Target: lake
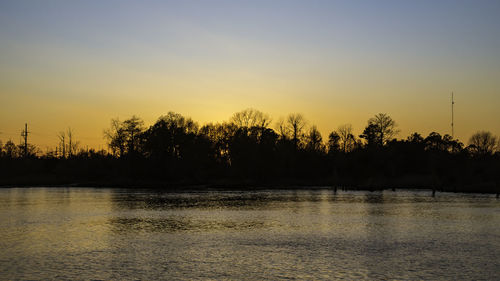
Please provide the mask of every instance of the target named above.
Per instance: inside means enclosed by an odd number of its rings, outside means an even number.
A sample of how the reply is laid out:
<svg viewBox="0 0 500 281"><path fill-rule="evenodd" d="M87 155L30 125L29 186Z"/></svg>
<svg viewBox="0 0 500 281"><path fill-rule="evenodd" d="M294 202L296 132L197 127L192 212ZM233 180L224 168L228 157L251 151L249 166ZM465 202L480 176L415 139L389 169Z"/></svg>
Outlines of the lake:
<svg viewBox="0 0 500 281"><path fill-rule="evenodd" d="M493 195L438 193L433 198L430 191L389 191L369 192L322 189L233 191L202 191L164 192L155 190L92 188L2 188L0 192L0 280L30 279L137 280L173 280L220 279L243 280L310 279L319 280L346 279L384 280L388 279L477 280L498 280L500 273L500 200Z"/></svg>

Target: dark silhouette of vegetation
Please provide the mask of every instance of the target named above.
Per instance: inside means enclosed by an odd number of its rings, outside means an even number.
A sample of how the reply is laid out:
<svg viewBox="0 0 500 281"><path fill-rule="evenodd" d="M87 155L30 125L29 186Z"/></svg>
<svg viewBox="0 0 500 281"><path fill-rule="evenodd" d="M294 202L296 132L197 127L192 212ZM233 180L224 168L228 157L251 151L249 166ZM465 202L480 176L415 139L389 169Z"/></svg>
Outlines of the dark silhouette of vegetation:
<svg viewBox="0 0 500 281"><path fill-rule="evenodd" d="M356 144L356 140L354 135L353 133L353 129L351 124L346 124L339 126L336 133L339 137L340 143L342 150L342 152L346 153L351 151L354 150Z"/></svg>
<svg viewBox="0 0 500 281"><path fill-rule="evenodd" d="M125 120L112 119L109 129L104 130L104 138L108 141L109 151L89 149L78 149L79 145L71 129L58 135L60 142L55 150L42 154L34 145L28 144L28 156L24 155L24 144L16 145L10 140L0 145L0 185L59 184L77 183L92 185L160 186L165 185L193 184L228 185L328 185L370 189L385 188L428 188L452 191L485 192L497 192L500 180L500 146L498 138L489 132L481 131L473 135L466 146L450 136L433 132L425 137L415 132L405 139L396 139L398 132L396 123L389 115L381 113L369 119L361 135L356 137L350 124L341 125L324 140L316 125L309 126L303 115L295 113L278 120L275 129L270 127L272 120L268 115L254 109L247 109L236 113L226 122L200 125L192 119L173 112L167 113L150 126L146 126L137 115Z"/></svg>
<svg viewBox="0 0 500 281"><path fill-rule="evenodd" d="M368 120L368 125L366 129L372 130L371 134L374 139L376 145L382 146L392 139L400 131L396 129L397 126L394 120L388 115L383 113L379 113L373 117Z"/></svg>
<svg viewBox="0 0 500 281"><path fill-rule="evenodd" d="M469 141L469 147L472 152L477 155L484 156L493 154L496 150L500 143L496 141L500 141L497 137L492 135L491 132L483 131L479 131L472 135Z"/></svg>

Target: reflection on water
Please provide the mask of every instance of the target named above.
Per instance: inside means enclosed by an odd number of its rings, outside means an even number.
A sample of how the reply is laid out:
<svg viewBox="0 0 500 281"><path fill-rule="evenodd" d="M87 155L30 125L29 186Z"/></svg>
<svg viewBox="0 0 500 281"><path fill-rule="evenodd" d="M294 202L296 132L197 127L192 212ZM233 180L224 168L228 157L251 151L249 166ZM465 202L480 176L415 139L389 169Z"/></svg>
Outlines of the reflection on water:
<svg viewBox="0 0 500 281"><path fill-rule="evenodd" d="M108 222L116 229L112 229L118 232L137 231L159 231L163 232L184 231L196 231L201 232L205 231L231 229L232 230L238 230L253 229L271 226L271 223L255 220L233 221L227 220L223 221L215 219L209 220L200 220L196 221L192 220L187 217L174 216L167 218L118 218L112 219Z"/></svg>
<svg viewBox="0 0 500 281"><path fill-rule="evenodd" d="M142 190L77 188L0 189L0 279L241 279L365 279L369 280L402 279L465 279L469 280L494 279L500 275L500 201L493 196L485 195L439 194L435 197L424 191L400 192L335 192L331 190L215 191L174 193Z"/></svg>

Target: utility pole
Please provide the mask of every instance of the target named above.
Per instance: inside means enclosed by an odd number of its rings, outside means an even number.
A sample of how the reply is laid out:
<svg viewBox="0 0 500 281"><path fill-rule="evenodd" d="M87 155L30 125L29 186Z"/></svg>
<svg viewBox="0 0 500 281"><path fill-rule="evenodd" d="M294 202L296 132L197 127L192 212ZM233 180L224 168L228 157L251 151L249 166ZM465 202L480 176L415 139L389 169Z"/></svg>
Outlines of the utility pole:
<svg viewBox="0 0 500 281"><path fill-rule="evenodd" d="M451 98L451 124L452 134L452 138L454 138L454 95L452 91Z"/></svg>
<svg viewBox="0 0 500 281"><path fill-rule="evenodd" d="M28 135L29 132L28 131L27 123L25 123L25 128L23 132L22 131L21 135L24 139L24 157L26 158L28 155L28 147L27 143Z"/></svg>

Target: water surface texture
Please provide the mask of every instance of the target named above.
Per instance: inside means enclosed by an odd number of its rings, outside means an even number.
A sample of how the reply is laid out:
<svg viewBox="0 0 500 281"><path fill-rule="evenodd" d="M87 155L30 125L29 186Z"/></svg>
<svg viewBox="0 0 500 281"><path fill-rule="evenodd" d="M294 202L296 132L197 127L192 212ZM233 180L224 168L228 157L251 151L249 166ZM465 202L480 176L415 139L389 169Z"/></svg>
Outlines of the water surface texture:
<svg viewBox="0 0 500 281"><path fill-rule="evenodd" d="M123 189L63 188L14 188L0 190L0 280L29 279L113 279L174 280L213 279L254 280L299 279L356 279L379 280L391 279L494 280L500 276L500 200L490 195L439 193L434 198L429 191L337 192L328 189L316 190L166 192Z"/></svg>

